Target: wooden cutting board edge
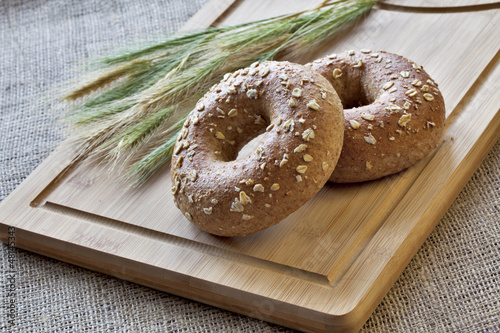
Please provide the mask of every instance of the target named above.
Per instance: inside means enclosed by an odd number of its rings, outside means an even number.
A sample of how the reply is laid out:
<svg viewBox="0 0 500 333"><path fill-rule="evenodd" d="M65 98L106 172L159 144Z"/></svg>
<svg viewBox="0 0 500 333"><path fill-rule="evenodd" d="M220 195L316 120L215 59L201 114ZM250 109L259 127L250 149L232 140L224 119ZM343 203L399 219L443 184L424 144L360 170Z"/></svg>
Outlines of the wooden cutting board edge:
<svg viewBox="0 0 500 333"><path fill-rule="evenodd" d="M89 262L88 256L65 255L61 249L65 249L69 246L76 246L71 252L76 253L95 250L56 240L51 241L52 248L41 242L38 235L29 231L19 229L17 235L20 241L19 247L98 271L152 287L158 289L178 294L213 305L246 314L261 319L288 326L292 324L295 328L307 330L325 330L328 325L324 323L320 324L316 321L304 322L304 327L298 326L297 322L289 322L289 314L280 312L276 309L273 313L262 313L262 306L249 307L246 301L236 305L233 298L229 305L224 292L220 293L208 293L201 297L198 289L191 293L186 293L186 289L171 283L172 279L168 280L167 286L163 283L157 283L158 272L140 279L123 269L126 265L119 265L113 266L111 262L116 263L116 257L110 257L110 265L102 267L97 263ZM444 214L453 201L487 153L498 139L500 118L498 112L489 127L483 133L480 140L487 140L487 145L481 145L481 149L471 149L469 160L469 167L467 173L460 174L460 180L454 183L455 187L450 195L447 203L442 205L440 212ZM32 191L28 192L33 196L51 184L41 182L39 177L42 173L45 180L50 179L55 185L59 176L63 174L75 153L64 153L71 147L66 141L53 153L60 158L65 156L69 158L57 165L52 164L56 158L49 158L40 165L25 181L23 187L30 185ZM19 216L21 210L25 210L27 202L33 202L35 197L22 196L15 191L0 204L0 219L1 223L0 234L1 240L7 242L7 227L16 223L7 224L3 222L15 222L8 216ZM400 271L405 267L419 247L408 249L401 249L379 276L383 276L385 271L395 267ZM373 303L373 307L365 308L363 313L350 314L349 318L345 319L347 324L352 325L352 317L367 319L384 294L370 292L365 295L360 302ZM388 291L393 282L398 278L399 273L390 281L385 279L383 289ZM418 242L422 243L428 235L430 232L411 235L419 238ZM300 319L317 318L313 314L306 311L306 318ZM234 299L234 292L242 292L235 290L228 290ZM263 299L256 299L256 304L262 304ZM218 1L213 0L209 3L217 3ZM410 258L403 261L399 258ZM411 249L411 255L406 254ZM239 301L244 298L236 297ZM439 222L440 216L435 221ZM335 319L343 321L339 318Z"/></svg>
<svg viewBox="0 0 500 333"><path fill-rule="evenodd" d="M258 319L289 327L307 332L330 332L327 326L335 327L325 324L325 314L305 308L297 310L294 305L252 294L242 290L223 285L213 285L209 286L202 280L196 281L190 276L171 270L127 258L115 256L89 247L83 246L60 239L48 237L44 234L40 234L29 230L17 229L15 238L22 240L18 248L39 254L94 271L159 290L230 311L235 312ZM7 226L0 222L0 239L7 244ZM343 326L338 327L341 331L350 326L349 321ZM333 319L333 322L342 322L341 317ZM99 258L99 262L94 261L90 258Z"/></svg>
<svg viewBox="0 0 500 333"><path fill-rule="evenodd" d="M166 276L164 271L159 268L143 269L149 273L138 276L133 272L146 264L112 256L106 259L109 254L89 248L68 243L62 240L50 239L46 235L42 235L20 229L17 236L20 242L18 247L34 252L127 280L154 288L180 295L209 304L272 322L293 327L307 331L322 331L327 328L334 329L333 325L324 324L325 319L313 321L303 321L309 318L314 318L313 314L306 311L306 318L293 318L301 322L290 321L289 316L279 309L288 307L282 304L270 313L262 313L262 305L265 299L254 299L254 306L245 303L237 304L243 298L234 296L240 292L232 288L219 286L214 294L205 290L202 297L199 289L204 287L197 287L192 293L186 292L186 285L174 283L176 279L184 280L182 276L175 278L176 272L169 272L165 281L158 280L158 276ZM401 246L377 279L377 283L382 283L376 292L371 290L358 302L371 305L356 308L346 314L345 319L341 316L335 317L337 328L345 328L353 323L361 326L400 274L394 274L394 270L402 271L419 247L412 247ZM484 142L480 149L476 149L477 144L470 150L467 163L474 167L467 167L469 171L461 173L460 180L453 183L455 188L449 193L445 204L441 204L439 211L435 211L432 220L437 223L451 203L499 137L500 113L497 112L493 120L481 136L480 141ZM46 173L50 168L52 174L56 176L60 174L61 168L53 164L49 157L25 182L31 186L36 182L29 178L39 179L37 173ZM432 229L420 228L419 232L413 233L411 237L418 237L418 241L405 239L405 243L421 243L425 240ZM8 222L9 218L1 215L2 226L1 235L2 241L6 242L7 235L6 230L8 226L16 223L6 224L2 221ZM56 153L57 157L66 156L63 144ZM95 251L103 262L92 262L89 258L95 258ZM134 270L130 272L123 268L135 264ZM2 208L13 207L3 202ZM347 326L337 326L340 322L345 322ZM391 274L392 279L387 279L387 274ZM16 216L20 212L11 212ZM229 293L234 298L230 300ZM58 166L64 166L63 162ZM43 185L36 188L44 188ZM10 195L8 201L12 200ZM44 241L40 240L41 235Z"/></svg>

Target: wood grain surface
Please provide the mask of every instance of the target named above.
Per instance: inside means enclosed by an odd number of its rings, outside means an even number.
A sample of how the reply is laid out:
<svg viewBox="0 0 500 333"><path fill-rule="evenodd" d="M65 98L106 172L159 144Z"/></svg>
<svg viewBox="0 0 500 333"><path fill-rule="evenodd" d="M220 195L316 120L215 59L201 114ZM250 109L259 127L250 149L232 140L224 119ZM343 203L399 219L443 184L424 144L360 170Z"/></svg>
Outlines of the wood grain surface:
<svg viewBox="0 0 500 333"><path fill-rule="evenodd" d="M75 154L69 141L64 143L0 205L0 235L6 241L8 225L16 227L17 243L19 247L142 284L258 318L305 331L354 331L362 325L442 216L500 135L500 68L499 9L486 7L481 10L441 12L392 10L390 6L380 5L340 34L296 61L307 62L330 53L338 53L350 49L385 50L403 55L422 65L439 84L446 102L447 122L444 140L435 152L406 171L380 180L359 184L328 184L304 206L274 227L244 238L221 238L204 233L189 223L173 205L169 172L167 167L143 188L131 189L118 181L118 175L105 167L74 159ZM185 29L201 28L214 24L233 24L296 11L312 5L297 1L211 1L187 23Z"/></svg>

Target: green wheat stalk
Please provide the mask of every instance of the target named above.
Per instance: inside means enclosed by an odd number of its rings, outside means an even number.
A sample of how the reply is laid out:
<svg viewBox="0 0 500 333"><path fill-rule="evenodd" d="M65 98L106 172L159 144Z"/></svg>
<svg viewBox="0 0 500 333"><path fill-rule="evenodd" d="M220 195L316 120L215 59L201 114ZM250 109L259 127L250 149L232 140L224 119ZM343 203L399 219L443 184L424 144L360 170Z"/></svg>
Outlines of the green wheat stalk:
<svg viewBox="0 0 500 333"><path fill-rule="evenodd" d="M193 105L212 85L220 81L224 74L248 66L253 62L297 57L336 33L348 23L370 10L377 0L329 0L312 9L292 14L232 26L212 27L204 30L171 36L162 41L134 50L103 58L96 62L98 70L91 81L71 91L63 98L72 104L68 118L75 124L76 132L75 140L82 145L81 157L93 156L105 161L111 161L122 168L126 168L126 178L136 185L142 184L159 169L170 161L177 134Z"/></svg>

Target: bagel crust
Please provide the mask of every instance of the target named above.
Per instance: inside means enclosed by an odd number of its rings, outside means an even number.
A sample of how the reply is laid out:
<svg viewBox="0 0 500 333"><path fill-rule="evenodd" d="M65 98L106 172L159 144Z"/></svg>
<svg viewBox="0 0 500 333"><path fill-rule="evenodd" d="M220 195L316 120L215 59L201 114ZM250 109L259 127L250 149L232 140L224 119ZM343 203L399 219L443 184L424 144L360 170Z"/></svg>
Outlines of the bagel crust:
<svg viewBox="0 0 500 333"><path fill-rule="evenodd" d="M175 204L192 223L210 233L222 236L243 236L255 233L276 224L301 206L323 187L333 170L340 154L344 132L343 110L339 97L327 80L318 73L298 64L270 61L253 65L226 75L220 83L212 87L198 103L187 119L177 139L171 164L172 190ZM260 140L250 155L239 157L238 153L244 145L261 134Z"/></svg>
<svg viewBox="0 0 500 333"><path fill-rule="evenodd" d="M330 55L306 65L324 76L331 83L341 99L344 108L345 124L344 145L336 167L329 180L333 182L344 183L369 181L402 171L417 162L436 148L441 141L445 120L445 107L443 98L437 85L420 65L401 56L381 51L362 50Z"/></svg>

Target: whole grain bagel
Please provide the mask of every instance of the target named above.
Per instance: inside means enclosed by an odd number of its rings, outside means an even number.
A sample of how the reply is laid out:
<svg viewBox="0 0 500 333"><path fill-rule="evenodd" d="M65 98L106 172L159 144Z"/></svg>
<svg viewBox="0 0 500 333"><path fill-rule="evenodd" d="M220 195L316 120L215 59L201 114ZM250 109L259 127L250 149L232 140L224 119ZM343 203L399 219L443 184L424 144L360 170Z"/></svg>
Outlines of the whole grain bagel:
<svg viewBox="0 0 500 333"><path fill-rule="evenodd" d="M401 56L381 51L362 50L330 55L306 65L326 77L338 93L344 108L345 123L344 146L336 167L330 178L332 182L344 183L369 181L402 171L415 163L435 149L441 140L445 119L445 108L443 98L437 85L420 65Z"/></svg>
<svg viewBox="0 0 500 333"><path fill-rule="evenodd" d="M229 74L201 98L187 119L177 139L171 165L172 191L176 205L190 221L203 230L219 236L245 236L269 227L279 222L311 198L327 181L335 166L341 150L344 130L343 111L339 97L325 78L304 66L287 62L263 62ZM238 153L245 144L262 133L260 141L249 155L239 157Z"/></svg>

